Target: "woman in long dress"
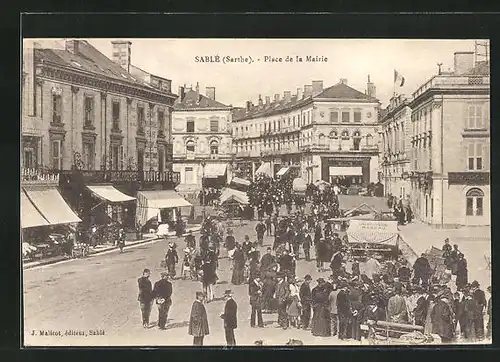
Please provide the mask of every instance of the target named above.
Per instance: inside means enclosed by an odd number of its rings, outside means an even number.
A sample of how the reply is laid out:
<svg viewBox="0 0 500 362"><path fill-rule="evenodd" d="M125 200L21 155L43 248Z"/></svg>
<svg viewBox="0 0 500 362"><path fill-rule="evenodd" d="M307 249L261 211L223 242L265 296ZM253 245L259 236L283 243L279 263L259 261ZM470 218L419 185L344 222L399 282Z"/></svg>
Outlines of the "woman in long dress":
<svg viewBox="0 0 500 362"><path fill-rule="evenodd" d="M467 285L468 281L468 275L467 262L462 253L461 253L459 254L458 255L458 259L456 269L456 282L457 290L461 290L462 289Z"/></svg>
<svg viewBox="0 0 500 362"><path fill-rule="evenodd" d="M318 281L318 285L311 292L313 312L313 317L312 321L311 330L312 335L317 336L331 336L331 331L330 314L328 308L329 299L329 295L328 291L326 287L326 283L321 277Z"/></svg>
<svg viewBox="0 0 500 362"><path fill-rule="evenodd" d="M299 320L301 308L299 297L299 290L296 284L299 281L295 278L296 279L292 279L289 285L290 293L289 297L291 301L287 309L287 313L290 319L290 323L292 327L297 327L295 328L300 329L300 325Z"/></svg>
<svg viewBox="0 0 500 362"><path fill-rule="evenodd" d="M240 285L244 283L244 276L245 258L244 254L239 245L237 245L235 251L233 255L233 271L232 276L231 283L235 285Z"/></svg>

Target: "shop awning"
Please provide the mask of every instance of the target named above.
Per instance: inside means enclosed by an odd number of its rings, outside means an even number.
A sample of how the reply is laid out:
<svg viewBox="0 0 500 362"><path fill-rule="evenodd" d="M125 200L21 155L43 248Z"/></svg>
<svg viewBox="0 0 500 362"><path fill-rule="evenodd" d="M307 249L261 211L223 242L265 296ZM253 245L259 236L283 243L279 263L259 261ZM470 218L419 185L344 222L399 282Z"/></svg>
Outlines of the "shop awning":
<svg viewBox="0 0 500 362"><path fill-rule="evenodd" d="M23 229L26 228L41 226L46 226L50 224L40 213L31 202L23 191L21 189L21 226Z"/></svg>
<svg viewBox="0 0 500 362"><path fill-rule="evenodd" d="M136 220L143 225L148 221L155 216L157 216L161 209L164 209L193 206L181 196L172 190L162 190L160 191L139 191L137 195L137 199Z"/></svg>
<svg viewBox="0 0 500 362"><path fill-rule="evenodd" d="M360 243L366 243L381 244L395 246L398 244L399 232L397 225L397 221L385 221L363 220L351 219L349 225L347 232L349 242Z"/></svg>
<svg viewBox="0 0 500 362"><path fill-rule="evenodd" d="M227 164L217 163L209 163L211 164L206 164L204 168L204 177L207 178L215 178L226 175Z"/></svg>
<svg viewBox="0 0 500 362"><path fill-rule="evenodd" d="M282 167L277 173L276 175L279 176L283 176L287 173L290 168L288 167Z"/></svg>
<svg viewBox="0 0 500 362"><path fill-rule="evenodd" d="M362 176L362 167L340 167L330 166L329 168L329 172L330 176Z"/></svg>
<svg viewBox="0 0 500 362"><path fill-rule="evenodd" d="M294 179L292 185L294 191L297 192L305 192L307 188L307 182L303 179L299 177Z"/></svg>
<svg viewBox="0 0 500 362"><path fill-rule="evenodd" d="M271 164L268 162L264 162L266 163L261 164L255 172L256 175L262 173L267 175L271 177L273 177L273 173L271 169Z"/></svg>
<svg viewBox="0 0 500 362"><path fill-rule="evenodd" d="M245 179L240 178L236 177L234 177L231 181L231 183L234 183L239 184L245 186L250 186L251 182Z"/></svg>
<svg viewBox="0 0 500 362"><path fill-rule="evenodd" d="M40 212L43 217L52 225L75 223L81 222L81 219L72 210L55 187L38 187L34 186L24 188L29 199Z"/></svg>
<svg viewBox="0 0 500 362"><path fill-rule="evenodd" d="M126 202L135 200L135 198L127 195L121 192L114 187L110 185L102 185L100 186L87 186L88 189L96 196L102 200L114 203Z"/></svg>
<svg viewBox="0 0 500 362"><path fill-rule="evenodd" d="M225 188L224 190L223 188L221 195L219 199L221 204L231 201L235 201L241 204L245 205L249 204L249 200L247 194L244 192L229 188Z"/></svg>

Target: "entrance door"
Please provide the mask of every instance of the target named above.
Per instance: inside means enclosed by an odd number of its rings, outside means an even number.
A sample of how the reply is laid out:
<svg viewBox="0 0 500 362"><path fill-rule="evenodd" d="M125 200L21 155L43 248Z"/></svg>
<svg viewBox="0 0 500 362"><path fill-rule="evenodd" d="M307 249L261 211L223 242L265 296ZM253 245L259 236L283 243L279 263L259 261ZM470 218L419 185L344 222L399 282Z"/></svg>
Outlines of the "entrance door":
<svg viewBox="0 0 500 362"><path fill-rule="evenodd" d="M185 170L185 183L188 184L194 184L196 183L194 177L194 172L192 167L186 167Z"/></svg>

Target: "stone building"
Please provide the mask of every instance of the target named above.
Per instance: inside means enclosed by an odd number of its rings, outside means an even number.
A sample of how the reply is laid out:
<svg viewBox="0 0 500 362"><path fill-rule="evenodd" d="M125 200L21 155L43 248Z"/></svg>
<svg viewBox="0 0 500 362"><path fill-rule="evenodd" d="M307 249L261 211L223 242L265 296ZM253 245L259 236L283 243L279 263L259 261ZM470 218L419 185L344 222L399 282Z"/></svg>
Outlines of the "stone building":
<svg viewBox="0 0 500 362"><path fill-rule="evenodd" d="M25 40L23 56L21 161L23 177L33 179L49 172L58 174L61 189L72 206L81 214L85 208L82 204L82 196L86 190L85 186L105 183L134 197L138 189L150 187L173 188L178 177L171 169L171 144L170 123L172 107L177 96L171 92L171 80L149 75L132 73L130 68L131 42L113 42L113 60L108 58L85 40L67 40L64 47L41 47L35 42Z"/></svg>
<svg viewBox="0 0 500 362"><path fill-rule="evenodd" d="M271 102L270 97L265 97L265 101L259 96L258 106L247 101L246 108L238 110L233 117L233 138L238 167L248 170L248 177L254 177L257 172L266 172L275 177L291 170L308 182L323 180L330 182L342 176L348 184L364 185L378 181L378 118L379 102L375 97L375 86L368 78L367 90L364 94L348 86L346 79L341 79L339 83L325 89L322 81L313 81L311 85L306 85L293 95L291 91L285 91L282 99L277 93Z"/></svg>
<svg viewBox="0 0 500 362"><path fill-rule="evenodd" d="M172 130L173 150L173 170L180 173L180 182L179 189L188 190L200 190L202 185L207 186L220 187L227 184L228 179L231 175L232 146L231 127L232 113L231 115L232 106L223 104L215 99L215 87L206 87L205 95L201 94L197 83L195 89L180 87L179 92L179 97L174 105Z"/></svg>
<svg viewBox="0 0 500 362"><path fill-rule="evenodd" d="M412 110L411 121L411 142L410 163L411 200L416 217L427 223L440 227L453 227L461 225L490 225L490 87L489 62L474 62L474 52L456 52L454 60L454 72L440 72L431 78L415 91L409 106Z"/></svg>
<svg viewBox="0 0 500 362"><path fill-rule="evenodd" d="M384 185L385 195L390 194L397 197L405 197L410 193L409 167L411 147L410 141L412 128L411 117L411 110L408 105L410 101L403 95L391 97L388 107L380 114L379 121L381 125L380 137L382 144L380 151L382 171L382 181Z"/></svg>

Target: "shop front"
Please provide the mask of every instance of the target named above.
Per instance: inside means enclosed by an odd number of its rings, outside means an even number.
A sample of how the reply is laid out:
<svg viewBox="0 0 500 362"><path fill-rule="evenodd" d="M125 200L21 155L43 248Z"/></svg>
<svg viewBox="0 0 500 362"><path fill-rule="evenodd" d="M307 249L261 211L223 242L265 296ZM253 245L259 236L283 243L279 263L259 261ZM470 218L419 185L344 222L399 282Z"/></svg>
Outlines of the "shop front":
<svg viewBox="0 0 500 362"><path fill-rule="evenodd" d="M323 180L333 184L340 184L348 188L352 185L361 186L367 186L370 182L370 158L348 158L322 157L321 163L322 171L322 178Z"/></svg>

